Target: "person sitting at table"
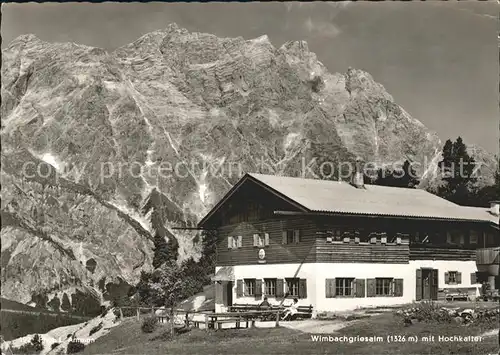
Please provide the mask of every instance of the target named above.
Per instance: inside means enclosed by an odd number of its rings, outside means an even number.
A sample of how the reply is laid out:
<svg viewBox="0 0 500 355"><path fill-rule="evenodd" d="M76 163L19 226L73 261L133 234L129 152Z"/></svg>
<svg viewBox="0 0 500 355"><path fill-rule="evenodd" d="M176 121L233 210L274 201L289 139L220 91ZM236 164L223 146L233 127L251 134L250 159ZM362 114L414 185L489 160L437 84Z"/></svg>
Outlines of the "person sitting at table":
<svg viewBox="0 0 500 355"><path fill-rule="evenodd" d="M285 309L285 313L283 319L284 320L291 320L296 313L298 312L298 299L296 298L294 298L293 303L291 306Z"/></svg>
<svg viewBox="0 0 500 355"><path fill-rule="evenodd" d="M268 310L267 309L271 308L271 306L269 302L268 303L268 299L267 296L265 296L263 301L259 306L260 309Z"/></svg>

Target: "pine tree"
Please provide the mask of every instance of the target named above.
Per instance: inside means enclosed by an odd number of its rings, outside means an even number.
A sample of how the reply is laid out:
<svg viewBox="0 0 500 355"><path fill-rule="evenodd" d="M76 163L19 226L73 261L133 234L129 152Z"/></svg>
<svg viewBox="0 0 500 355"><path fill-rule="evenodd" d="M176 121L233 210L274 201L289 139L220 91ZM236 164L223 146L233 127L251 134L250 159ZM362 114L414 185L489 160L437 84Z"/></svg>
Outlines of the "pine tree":
<svg viewBox="0 0 500 355"><path fill-rule="evenodd" d="M211 274L213 267L215 267L215 259L217 243L217 233L214 231L204 230L202 233L202 255L200 259L199 263L203 265L203 267L208 268Z"/></svg>
<svg viewBox="0 0 500 355"><path fill-rule="evenodd" d="M171 203L168 198L156 189L153 189L144 206L142 212L145 214L150 214L150 221L152 228L155 232L154 241L154 246L155 252L153 262L153 266L155 269L162 265L165 261L170 260L176 261L178 256L178 243L174 235L165 227L166 219L166 214L169 208L174 210L175 206L170 206ZM167 244L166 238L168 238L168 242Z"/></svg>
<svg viewBox="0 0 500 355"><path fill-rule="evenodd" d="M52 308L53 311L58 312L60 311L60 301L56 294L56 296L48 303L48 305L51 309Z"/></svg>
<svg viewBox="0 0 500 355"><path fill-rule="evenodd" d="M377 177L371 183L375 185L396 187L407 188L415 188L419 185L419 180L413 167L411 163L407 159L403 164L401 168L397 169L385 168L387 169L382 168L378 170Z"/></svg>
<svg viewBox="0 0 500 355"><path fill-rule="evenodd" d="M167 242L164 237L157 233L154 238L154 249L153 264L153 268L156 269L166 262L173 258L171 251Z"/></svg>
<svg viewBox="0 0 500 355"><path fill-rule="evenodd" d="M487 186L484 187L475 192L470 194L469 203L467 204L471 206L482 207L489 207L489 203L492 201L496 201L500 200L500 167L497 166L497 169L495 173L495 181L493 185Z"/></svg>
<svg viewBox="0 0 500 355"><path fill-rule="evenodd" d="M477 179L474 177L475 163L474 159L467 153L467 147L460 136L456 141L447 140L443 148L443 160L437 163L442 175L442 180L446 183L438 189L438 195L451 201L460 204L467 204L470 196L472 185Z"/></svg>
<svg viewBox="0 0 500 355"><path fill-rule="evenodd" d="M61 309L68 312L71 311L71 306L68 295L65 293L63 293L63 296L61 305Z"/></svg>

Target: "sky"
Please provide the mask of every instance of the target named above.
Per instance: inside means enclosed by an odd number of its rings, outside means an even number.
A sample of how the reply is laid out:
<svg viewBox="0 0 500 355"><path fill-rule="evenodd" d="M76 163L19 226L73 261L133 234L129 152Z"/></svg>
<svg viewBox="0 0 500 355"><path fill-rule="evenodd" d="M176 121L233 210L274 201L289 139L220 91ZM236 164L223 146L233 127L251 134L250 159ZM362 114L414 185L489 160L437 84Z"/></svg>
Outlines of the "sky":
<svg viewBox="0 0 500 355"><path fill-rule="evenodd" d="M495 2L397 2L291 3L260 2L250 3L104 3L100 4L82 3L3 4L1 31L3 40L2 48L19 35L31 33L43 40L51 42L73 42L112 50L135 40L145 33L164 28L173 22L191 31L212 33L221 37L242 37L249 39L267 34L273 44L277 47L290 40L307 40L310 49L331 72L346 72L349 67L366 70L393 96L397 104L438 134L443 141L462 136L466 144L477 144L496 154L499 149L499 71L498 30L497 26L498 6Z"/></svg>

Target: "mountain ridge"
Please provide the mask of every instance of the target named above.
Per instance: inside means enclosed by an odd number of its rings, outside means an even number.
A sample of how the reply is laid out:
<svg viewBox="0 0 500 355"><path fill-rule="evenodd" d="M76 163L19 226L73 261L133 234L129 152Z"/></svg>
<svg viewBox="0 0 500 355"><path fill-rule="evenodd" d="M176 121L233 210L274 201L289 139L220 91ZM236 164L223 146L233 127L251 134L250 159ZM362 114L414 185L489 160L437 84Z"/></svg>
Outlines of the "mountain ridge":
<svg viewBox="0 0 500 355"><path fill-rule="evenodd" d="M153 234L158 233L178 239L180 258L199 256L200 246L193 231L173 231L172 227L193 226L245 171L292 175L304 173L304 164L352 162L357 155L380 165L404 160L432 162L421 172L435 170L442 143L437 135L395 103L391 95L365 71L349 68L345 74L330 73L302 41L288 42L276 49L265 35L251 41L240 38L219 38L210 34L194 33L172 24L165 29L146 34L135 41L110 52L97 48L69 43L49 44L32 35L17 37L2 53L2 215L18 218L2 230L2 252L3 296L25 303L37 292L59 297L66 291L89 286L105 298L106 288L97 285L115 282L136 283L142 270L151 270ZM28 170L35 178L26 178L26 165L30 164L45 171ZM85 268L90 259L97 263L93 272ZM57 247L58 243L73 254L74 259Z"/></svg>

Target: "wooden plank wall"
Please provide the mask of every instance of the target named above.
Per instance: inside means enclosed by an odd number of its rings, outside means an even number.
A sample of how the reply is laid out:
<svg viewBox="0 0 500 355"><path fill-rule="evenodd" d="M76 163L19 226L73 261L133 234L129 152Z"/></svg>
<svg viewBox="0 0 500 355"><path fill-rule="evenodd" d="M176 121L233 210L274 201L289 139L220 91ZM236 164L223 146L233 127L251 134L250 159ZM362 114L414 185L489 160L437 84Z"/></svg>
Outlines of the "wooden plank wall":
<svg viewBox="0 0 500 355"><path fill-rule="evenodd" d="M414 248L412 247L409 252L409 256L410 260L445 260L468 261L476 261L476 250L458 249L434 248Z"/></svg>
<svg viewBox="0 0 500 355"><path fill-rule="evenodd" d="M318 232L323 231L316 222L296 217L280 217L282 218L258 222L244 222L224 227L219 229L219 239L217 251L217 266L254 264L258 264L258 251L262 248L253 246L253 234L269 233L269 246L262 247L266 252L266 263L335 262L400 263L409 263L409 248L407 240L400 244L390 243L383 245L378 240L378 244L355 243L330 243L326 241L326 236L318 236ZM282 231L299 229L301 234L299 244L282 244ZM238 236L242 235L242 247L237 249L228 249L227 236Z"/></svg>
<svg viewBox="0 0 500 355"><path fill-rule="evenodd" d="M232 265L256 264L259 262L258 253L261 248L265 250L266 254L266 263L285 263L316 262L315 258L316 226L301 219L292 218L282 220L276 219L257 222L244 222L219 229L219 239L217 247L217 266ZM301 234L299 244L282 244L282 230L300 229ZM253 247L253 234L269 233L269 246L261 247ZM237 249L228 249L227 236L237 236L242 235L242 247Z"/></svg>
<svg viewBox="0 0 500 355"><path fill-rule="evenodd" d="M346 263L350 262L369 263L409 263L409 247L408 243L398 245L393 243L385 245L379 244L354 244L353 242L347 243L328 243L325 238L317 238L316 243L316 260L319 262L331 262Z"/></svg>

